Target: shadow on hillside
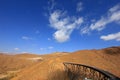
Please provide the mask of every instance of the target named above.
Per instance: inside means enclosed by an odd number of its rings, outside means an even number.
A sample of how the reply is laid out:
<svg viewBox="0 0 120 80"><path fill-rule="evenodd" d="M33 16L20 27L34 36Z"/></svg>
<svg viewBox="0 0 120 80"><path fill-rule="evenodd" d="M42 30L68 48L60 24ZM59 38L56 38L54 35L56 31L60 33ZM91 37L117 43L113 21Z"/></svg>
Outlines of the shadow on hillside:
<svg viewBox="0 0 120 80"><path fill-rule="evenodd" d="M106 51L104 52L111 55L115 55L120 53L120 48L111 48L103 50Z"/></svg>
<svg viewBox="0 0 120 80"><path fill-rule="evenodd" d="M9 74L2 78L0 78L0 80L9 80L16 76L16 74L12 73L10 74Z"/></svg>
<svg viewBox="0 0 120 80"><path fill-rule="evenodd" d="M47 80L68 80L67 73L65 71L59 70L55 70L57 71L51 72L49 73L48 78Z"/></svg>

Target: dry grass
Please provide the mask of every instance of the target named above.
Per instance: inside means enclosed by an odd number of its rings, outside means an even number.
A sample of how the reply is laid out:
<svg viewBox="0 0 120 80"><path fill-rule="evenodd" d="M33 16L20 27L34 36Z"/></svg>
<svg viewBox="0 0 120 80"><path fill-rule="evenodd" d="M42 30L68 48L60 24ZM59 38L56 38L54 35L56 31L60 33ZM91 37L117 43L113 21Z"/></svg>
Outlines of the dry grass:
<svg viewBox="0 0 120 80"><path fill-rule="evenodd" d="M0 80L9 80L16 76L16 72L18 71L13 71L9 72L5 73L7 74L1 75Z"/></svg>
<svg viewBox="0 0 120 80"><path fill-rule="evenodd" d="M29 66L33 66L32 65L37 63L38 62L34 62L26 59L27 58L31 58L31 56L29 53L28 55L26 54L27 55L22 54L19 56L17 55L3 54L0 53L0 80L9 80L14 77L15 77L15 76L18 71L19 70L25 68Z"/></svg>
<svg viewBox="0 0 120 80"><path fill-rule="evenodd" d="M49 71L47 76L47 80L68 80L67 74L65 70L65 67L62 62L61 64L61 60L58 58L54 61L50 62L50 64Z"/></svg>
<svg viewBox="0 0 120 80"><path fill-rule="evenodd" d="M46 80L68 80L68 77L66 72L61 70L56 70L56 71L49 73L47 78L49 78Z"/></svg>
<svg viewBox="0 0 120 80"><path fill-rule="evenodd" d="M17 74L17 76L10 80L66 80L68 79L64 69L64 67L62 63L65 62L73 62L87 65L96 67L100 69L102 69L106 71L108 71L114 74L115 75L120 77L120 47L115 47L117 48L108 48L100 50L84 50L71 53L67 54L69 53L64 54L60 53L56 53L52 54L42 55L42 57L44 60L33 65L30 65L28 64L32 62L30 62L24 61L26 62L22 61L22 62L27 64L29 66L24 68ZM17 65L17 60L16 62L12 62L12 60L8 60L9 66L11 62L12 63L14 63L11 65L15 68L17 68L16 63ZM19 64L22 63L18 61ZM4 59L3 61L5 61Z"/></svg>
<svg viewBox="0 0 120 80"><path fill-rule="evenodd" d="M18 70L24 68L28 66L32 66L30 65L34 64L34 62L26 59L25 57L24 59L25 55L22 59L21 55L20 57L16 55L10 55L4 54L0 54L0 73L6 73L8 71L13 71Z"/></svg>

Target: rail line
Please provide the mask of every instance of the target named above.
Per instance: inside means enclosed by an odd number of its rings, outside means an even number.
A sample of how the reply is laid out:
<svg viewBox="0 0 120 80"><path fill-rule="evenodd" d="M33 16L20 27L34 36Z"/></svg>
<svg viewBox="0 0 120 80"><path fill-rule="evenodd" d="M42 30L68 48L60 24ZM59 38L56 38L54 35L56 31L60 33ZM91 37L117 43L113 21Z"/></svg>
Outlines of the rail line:
<svg viewBox="0 0 120 80"><path fill-rule="evenodd" d="M69 78L69 80L120 80L120 78L119 78L112 74L106 71L99 69L98 69L94 67L89 66L81 64L72 63L66 62L63 63L65 67L65 70Z"/></svg>

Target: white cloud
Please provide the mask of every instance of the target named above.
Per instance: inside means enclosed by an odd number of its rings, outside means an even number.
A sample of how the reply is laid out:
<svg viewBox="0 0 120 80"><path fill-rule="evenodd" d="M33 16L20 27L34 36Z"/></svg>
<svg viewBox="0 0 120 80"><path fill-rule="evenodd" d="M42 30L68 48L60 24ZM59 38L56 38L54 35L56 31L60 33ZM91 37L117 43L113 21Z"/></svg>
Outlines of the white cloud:
<svg viewBox="0 0 120 80"><path fill-rule="evenodd" d="M76 11L79 12L83 9L83 3L81 2L80 1L77 5Z"/></svg>
<svg viewBox="0 0 120 80"><path fill-rule="evenodd" d="M46 50L46 48L40 48L41 51Z"/></svg>
<svg viewBox="0 0 120 80"><path fill-rule="evenodd" d="M89 31L94 31L95 30L100 31L106 28L106 25L111 23L114 22L120 24L120 4L118 4L108 10L107 14L105 15L107 16L103 16L98 20L92 21L91 25L89 26L91 27L84 27L84 28L80 30L82 34L87 34L91 32ZM93 20L94 20L94 19L93 18Z"/></svg>
<svg viewBox="0 0 120 80"><path fill-rule="evenodd" d="M110 12L114 12L118 10L119 8L120 10L120 3L115 6L109 9Z"/></svg>
<svg viewBox="0 0 120 80"><path fill-rule="evenodd" d="M113 40L120 41L120 32L112 34L110 34L105 36L101 36L100 38L106 41L111 40Z"/></svg>
<svg viewBox="0 0 120 80"><path fill-rule="evenodd" d="M107 16L100 17L102 18L96 22L91 24L90 27L91 30L99 30L97 31L103 30L106 26L108 24L114 22L119 23L120 21L120 4L117 4L117 5L109 9L108 13L107 11Z"/></svg>
<svg viewBox="0 0 120 80"><path fill-rule="evenodd" d="M26 36L22 36L22 39L25 40L31 40L32 38Z"/></svg>
<svg viewBox="0 0 120 80"><path fill-rule="evenodd" d="M18 48L14 48L15 51L21 50Z"/></svg>
<svg viewBox="0 0 120 80"><path fill-rule="evenodd" d="M64 42L68 40L69 40L71 34L73 30L79 26L83 23L83 18L82 17L76 18L77 17L72 18L72 17L66 15L66 12L63 12L59 10L55 10L54 12L50 14L49 20L50 24L51 27L57 30L53 35L55 39L59 42Z"/></svg>
<svg viewBox="0 0 120 80"><path fill-rule="evenodd" d="M53 46L49 46L48 49L53 49L54 47Z"/></svg>
<svg viewBox="0 0 120 80"><path fill-rule="evenodd" d="M26 51L20 53L26 54L24 53L30 53L28 52L24 52Z"/></svg>
<svg viewBox="0 0 120 80"><path fill-rule="evenodd" d="M83 34L89 34L90 32L90 31L89 27L85 27L81 29L80 33Z"/></svg>
<svg viewBox="0 0 120 80"><path fill-rule="evenodd" d="M56 31L53 36L54 36L55 39L59 42L63 42L67 41L70 37L69 37L71 32L63 29Z"/></svg>
<svg viewBox="0 0 120 80"><path fill-rule="evenodd" d="M48 3L48 7L47 8L50 13L54 8L56 4L55 0L49 0Z"/></svg>

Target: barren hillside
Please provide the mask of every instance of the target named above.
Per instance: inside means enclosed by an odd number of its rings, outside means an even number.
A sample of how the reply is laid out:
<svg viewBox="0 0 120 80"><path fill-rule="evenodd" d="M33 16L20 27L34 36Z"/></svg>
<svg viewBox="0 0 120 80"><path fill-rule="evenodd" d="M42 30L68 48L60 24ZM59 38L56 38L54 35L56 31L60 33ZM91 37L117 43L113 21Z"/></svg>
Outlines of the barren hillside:
<svg viewBox="0 0 120 80"><path fill-rule="evenodd" d="M43 56L45 58L46 56L46 59L41 62L40 62L35 65L30 66L27 68L25 68L17 74L18 75L11 80L48 80L48 78L52 75L54 75L54 71L55 72L59 70L60 71L64 71L64 65L61 63L66 62L73 62L87 65L96 67L100 69L102 69L108 71L117 76L120 77L120 58L119 60L120 56L120 47L110 47L112 48L107 48L99 50L86 50L78 51L71 53L67 54L57 53L56 55L56 53Z"/></svg>
<svg viewBox="0 0 120 80"><path fill-rule="evenodd" d="M0 53L0 80L1 80L2 76L3 78L8 76L14 73L17 73L18 72L22 69L26 67L32 66L32 65L37 63L37 62L29 60L27 59L33 57L37 57L38 55L24 54L15 54L17 55L10 54L6 54Z"/></svg>

